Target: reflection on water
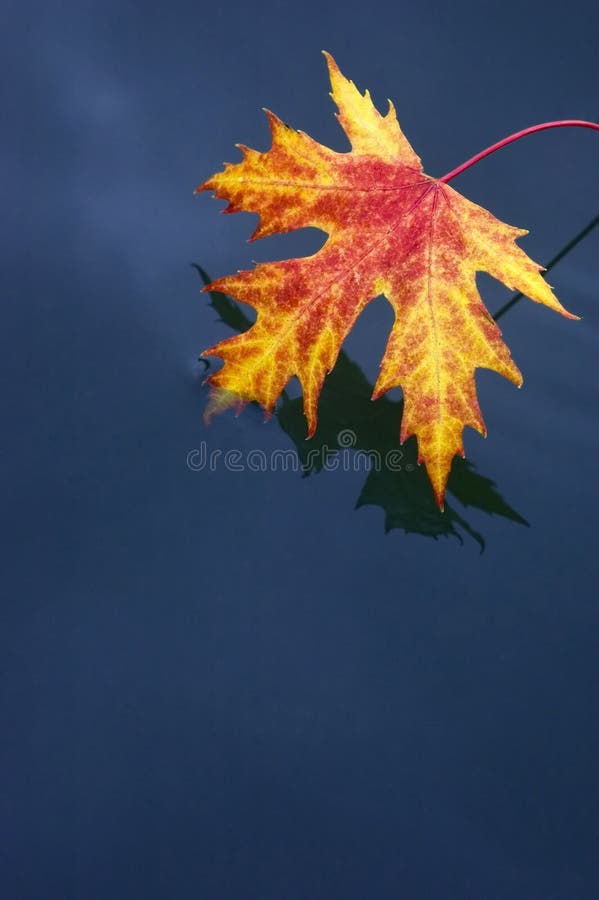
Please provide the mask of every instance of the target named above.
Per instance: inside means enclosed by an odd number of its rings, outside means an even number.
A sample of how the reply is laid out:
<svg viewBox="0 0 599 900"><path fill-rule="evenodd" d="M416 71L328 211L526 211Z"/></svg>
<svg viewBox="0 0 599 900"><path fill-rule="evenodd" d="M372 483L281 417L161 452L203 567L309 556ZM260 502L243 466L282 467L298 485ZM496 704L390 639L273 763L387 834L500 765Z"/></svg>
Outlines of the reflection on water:
<svg viewBox="0 0 599 900"><path fill-rule="evenodd" d="M385 530L398 529L431 537L452 536L461 540L465 532L484 549L484 538L452 504L448 496L443 513L437 507L424 466L417 465L417 443L414 436L399 447L399 436L403 402L384 396L375 401L371 400L373 386L356 363L342 350L334 369L325 381L319 403L319 420L316 434L308 442L301 397L291 398L284 392L278 405L275 418L294 444L305 475L335 467L335 460L341 452L343 460L350 453L357 456L353 469L367 469L367 476L356 503L356 508L367 505L380 506L385 513ZM455 457L446 492L467 508L474 508L526 526L526 520L504 500L491 480L478 473L471 462ZM211 304L222 322L237 332L244 332L253 324L233 299L219 292L210 292ZM207 407L210 414L219 411L219 396L213 394ZM205 285L211 283L207 272L195 265Z"/></svg>

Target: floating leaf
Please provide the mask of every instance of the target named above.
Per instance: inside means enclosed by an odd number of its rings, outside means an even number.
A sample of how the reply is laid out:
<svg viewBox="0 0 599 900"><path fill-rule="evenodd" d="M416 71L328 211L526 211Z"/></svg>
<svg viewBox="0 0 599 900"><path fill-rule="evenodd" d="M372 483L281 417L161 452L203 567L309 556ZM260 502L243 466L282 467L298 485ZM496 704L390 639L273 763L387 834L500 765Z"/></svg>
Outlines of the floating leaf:
<svg viewBox="0 0 599 900"><path fill-rule="evenodd" d="M210 378L219 395L214 407L257 400L269 413L292 376L300 378L309 437L316 431L318 401L325 377L333 368L343 342L364 307L377 295L384 294L396 314L373 393L373 400L398 385L404 390L404 409L399 440L417 436L419 462L424 462L438 503L441 507L454 455L463 455L462 431L466 425L486 434L476 395L475 369L491 368L519 386L523 379L476 288L475 273L485 271L508 286L570 318L540 274L541 270L514 242L528 232L505 224L442 181L424 174L419 158L401 132L392 103L385 117L341 73L331 56L326 55L338 119L352 146L350 153L336 153L267 112L272 134L272 148L263 153L241 146L243 160L206 180L197 190L209 190L230 202L225 212L244 210L259 213L260 221L251 239L310 226L328 233L326 244L312 257L266 263L216 281L210 288L233 296L257 309L257 319L250 329L203 352L223 358L225 365Z"/></svg>

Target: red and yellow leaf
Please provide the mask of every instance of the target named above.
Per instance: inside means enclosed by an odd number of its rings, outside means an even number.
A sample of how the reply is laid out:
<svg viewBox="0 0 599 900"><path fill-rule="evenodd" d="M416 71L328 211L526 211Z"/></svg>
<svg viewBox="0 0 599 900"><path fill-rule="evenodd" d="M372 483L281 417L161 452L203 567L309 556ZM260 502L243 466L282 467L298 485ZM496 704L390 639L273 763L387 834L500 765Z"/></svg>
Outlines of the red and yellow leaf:
<svg viewBox="0 0 599 900"><path fill-rule="evenodd" d="M400 440L417 435L420 462L424 462L438 502L441 506L453 457L463 453L462 432L467 425L484 434L485 428L478 404L474 377L476 368L491 368L519 386L523 380L496 325L480 298L475 281L476 272L483 270L513 289L571 318L540 274L542 270L514 242L528 232L505 224L440 180L428 176L400 128L391 102L385 116L343 76L332 58L326 54L339 121L351 144L351 152L337 153L268 113L273 145L264 154L242 146L243 160L206 180L199 188L229 201L226 212L251 211L261 218L251 239L311 226L326 232L329 239L314 256L262 264L214 282L208 289L225 292L257 309L257 322L246 332L218 343L203 353L223 358L224 366L210 378L220 405L257 401L269 412L294 374L301 383L309 437L316 429L318 399L326 374L332 370L342 344L361 311L375 297L383 293L394 309L395 316L372 399L399 385L404 391L404 409Z"/></svg>

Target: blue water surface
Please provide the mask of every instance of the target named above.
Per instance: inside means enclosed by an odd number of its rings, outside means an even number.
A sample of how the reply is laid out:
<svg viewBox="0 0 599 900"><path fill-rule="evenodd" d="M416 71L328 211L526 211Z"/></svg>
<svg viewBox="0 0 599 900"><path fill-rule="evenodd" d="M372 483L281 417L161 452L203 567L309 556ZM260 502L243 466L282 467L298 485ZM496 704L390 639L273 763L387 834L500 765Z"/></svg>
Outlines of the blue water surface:
<svg viewBox="0 0 599 900"><path fill-rule="evenodd" d="M3 360L8 376L3 397L3 573L1 683L0 895L7 900L533 900L591 900L599 895L599 614L597 549L599 360L598 238L594 230L551 271L549 281L578 324L522 299L500 322L525 381L521 391L491 372L478 372L479 395L490 437L466 433L467 462L454 469L445 516L434 509L408 447L397 479L368 471L354 451L394 448L401 412L399 393L371 405L368 396L393 315L382 297L363 314L322 397L317 463L302 475L306 446L295 384L269 424L254 407L205 425L202 349L235 332L241 310L202 293L196 262L215 278L269 259L314 252L323 241L315 231L246 243L256 216L219 216L223 203L191 192L225 160L239 159L235 143L268 147L263 105L337 150L348 149L328 95L323 46L382 109L392 96L403 128L431 175L441 175L486 145L529 124L562 117L597 118L597 10L594 3L406 3L258 2L148 4L106 1L7 7L3 32L3 174L5 189ZM520 244L535 259L545 263L599 212L599 135L562 128L512 145L456 179L453 186L506 221L531 230ZM478 286L493 312L512 294L482 274ZM349 440L343 466L329 465L340 440ZM225 452L235 450L239 471L224 466ZM273 453L296 464L272 466Z"/></svg>

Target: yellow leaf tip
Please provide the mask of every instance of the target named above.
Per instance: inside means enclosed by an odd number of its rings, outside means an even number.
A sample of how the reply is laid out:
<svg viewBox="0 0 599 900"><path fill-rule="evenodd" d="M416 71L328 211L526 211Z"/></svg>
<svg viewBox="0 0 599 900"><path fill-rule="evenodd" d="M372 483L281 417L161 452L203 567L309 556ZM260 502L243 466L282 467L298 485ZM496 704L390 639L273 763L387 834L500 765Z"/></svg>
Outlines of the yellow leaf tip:
<svg viewBox="0 0 599 900"><path fill-rule="evenodd" d="M340 70L333 56L327 51L323 50L322 52L325 58L331 82L334 76L341 76Z"/></svg>
<svg viewBox="0 0 599 900"><path fill-rule="evenodd" d="M444 501L445 491L440 491L434 490L434 494L435 502L441 513L445 512L444 511Z"/></svg>

